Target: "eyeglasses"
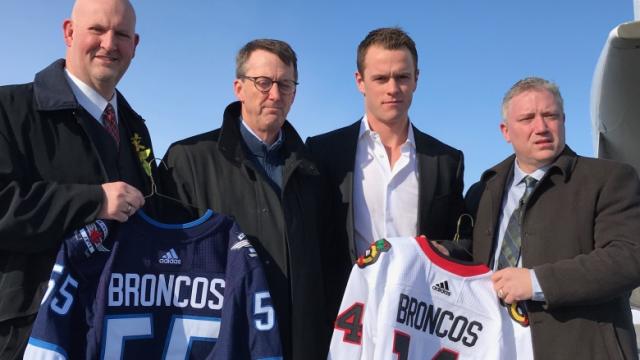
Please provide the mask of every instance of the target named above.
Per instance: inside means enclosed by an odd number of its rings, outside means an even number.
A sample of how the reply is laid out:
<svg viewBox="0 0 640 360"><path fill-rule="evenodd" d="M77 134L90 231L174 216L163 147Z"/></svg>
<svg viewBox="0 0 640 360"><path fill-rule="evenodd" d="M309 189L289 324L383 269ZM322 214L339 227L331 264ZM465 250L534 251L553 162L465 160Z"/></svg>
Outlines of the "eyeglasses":
<svg viewBox="0 0 640 360"><path fill-rule="evenodd" d="M253 82L257 90L264 93L269 92L272 87L274 83L278 84L278 89L281 93L285 95L289 95L294 93L298 84L298 82L291 80L279 80L277 81L265 76L252 77L248 76L240 76L240 78L249 80Z"/></svg>

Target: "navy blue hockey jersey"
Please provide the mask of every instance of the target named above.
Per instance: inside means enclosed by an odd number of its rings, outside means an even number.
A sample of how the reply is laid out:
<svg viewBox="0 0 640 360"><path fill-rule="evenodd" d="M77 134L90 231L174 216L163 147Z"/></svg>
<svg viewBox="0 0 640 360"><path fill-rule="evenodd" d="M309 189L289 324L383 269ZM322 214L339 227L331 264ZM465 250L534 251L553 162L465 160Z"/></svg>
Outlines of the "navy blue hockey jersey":
<svg viewBox="0 0 640 360"><path fill-rule="evenodd" d="M188 224L172 225L157 223L140 211L125 223L108 225L100 220L84 227L65 240L58 254L48 289L36 319L24 359L281 359L281 349L278 327L263 269L254 249L231 218L208 211L201 219Z"/></svg>

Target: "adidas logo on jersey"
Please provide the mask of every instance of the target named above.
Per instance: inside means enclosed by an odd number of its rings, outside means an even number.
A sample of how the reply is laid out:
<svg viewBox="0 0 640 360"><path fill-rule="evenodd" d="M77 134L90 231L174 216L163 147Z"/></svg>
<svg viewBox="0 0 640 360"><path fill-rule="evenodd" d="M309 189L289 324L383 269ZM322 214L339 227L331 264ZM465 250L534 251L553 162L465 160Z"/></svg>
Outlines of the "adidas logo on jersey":
<svg viewBox="0 0 640 360"><path fill-rule="evenodd" d="M159 259L159 263L164 264L172 264L179 265L181 264L181 260L178 256L173 248L168 251Z"/></svg>
<svg viewBox="0 0 640 360"><path fill-rule="evenodd" d="M451 294L450 289L449 291L448 281L445 280L445 281L438 283L432 286L432 289L445 295L450 296Z"/></svg>

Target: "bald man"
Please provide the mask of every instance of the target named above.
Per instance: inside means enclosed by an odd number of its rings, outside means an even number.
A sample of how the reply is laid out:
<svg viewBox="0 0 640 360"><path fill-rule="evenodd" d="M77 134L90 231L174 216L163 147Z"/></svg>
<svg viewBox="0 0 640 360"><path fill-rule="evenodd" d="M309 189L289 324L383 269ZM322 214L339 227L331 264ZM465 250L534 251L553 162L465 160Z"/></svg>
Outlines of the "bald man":
<svg viewBox="0 0 640 360"><path fill-rule="evenodd" d="M149 193L151 168L147 160L153 159L150 136L142 118L134 111L116 88L134 56L139 37L135 32L136 15L132 6L127 0L78 0L73 7L71 18L62 22L67 57L56 61L35 75L34 82L0 87L0 359L21 358L39 305L45 293L56 253L65 234L98 218L123 222L144 204L143 193Z"/></svg>

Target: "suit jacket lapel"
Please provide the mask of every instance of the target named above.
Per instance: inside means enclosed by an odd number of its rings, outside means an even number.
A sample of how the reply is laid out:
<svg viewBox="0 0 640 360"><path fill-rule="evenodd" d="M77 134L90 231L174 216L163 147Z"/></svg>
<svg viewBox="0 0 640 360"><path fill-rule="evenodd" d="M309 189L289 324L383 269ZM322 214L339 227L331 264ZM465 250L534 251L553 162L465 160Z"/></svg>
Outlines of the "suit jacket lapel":
<svg viewBox="0 0 640 360"><path fill-rule="evenodd" d="M492 265L494 257L496 240L498 233L500 214L502 210L502 202L506 191L506 187L513 177L513 170L515 162L515 155L512 155L483 174L480 181L486 183L486 187L479 206L477 210L477 221L476 225L482 226L482 232L473 235L483 237L483 240L474 241L474 253L477 260ZM564 174L564 179L566 180L575 164L575 159L576 155L567 145L561 155L557 158L553 164ZM548 171L543 181L549 173Z"/></svg>
<svg viewBox="0 0 640 360"><path fill-rule="evenodd" d="M497 232L499 225L499 220L505 188L508 180L512 175L514 159L510 157L489 171L494 172L494 175L486 181L485 197L481 201L487 204L481 203L478 211L483 212L477 215L478 219L481 216L488 218L482 223L487 225L487 231L482 236L488 237L479 243L485 245L478 249L479 260L492 266L493 259L492 257L493 251L496 241Z"/></svg>
<svg viewBox="0 0 640 360"><path fill-rule="evenodd" d="M438 167L438 158L431 149L431 145L427 136L414 127L413 129L416 146L416 159L419 182L418 216L417 223L419 232L424 226L423 222L427 220L430 214L437 183L438 176L436 176Z"/></svg>
<svg viewBox="0 0 640 360"><path fill-rule="evenodd" d="M352 157L345 157L341 158L341 166L344 170L344 177L339 186L342 197L342 201L348 202L348 207L346 223L346 227L348 239L348 244L352 262L355 262L357 255L354 236L355 229L354 218L353 193L354 172L359 130L362 118L351 125L346 129L345 136L340 142L344 147L344 154L352 154Z"/></svg>
<svg viewBox="0 0 640 360"><path fill-rule="evenodd" d="M147 139L145 136L147 132L141 125L144 125L144 119L133 110L122 94L118 93L118 109L120 122L120 126L125 129L125 136L121 137L121 141L127 141L126 148L130 148L130 154L134 160L136 172L146 189L151 190L154 173L156 167L154 161L150 161L155 158L151 147L151 143L147 143Z"/></svg>
<svg viewBox="0 0 640 360"><path fill-rule="evenodd" d="M502 198L504 191L504 185L505 177L501 175L498 176L500 177L491 179L487 184L487 206L488 212L484 215L488 217L489 231L486 232L487 240L482 243L487 244L481 249L481 253L480 255L483 262L492 266L493 259L491 258L492 250L496 242L497 230L499 225L498 221L501 209Z"/></svg>

